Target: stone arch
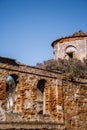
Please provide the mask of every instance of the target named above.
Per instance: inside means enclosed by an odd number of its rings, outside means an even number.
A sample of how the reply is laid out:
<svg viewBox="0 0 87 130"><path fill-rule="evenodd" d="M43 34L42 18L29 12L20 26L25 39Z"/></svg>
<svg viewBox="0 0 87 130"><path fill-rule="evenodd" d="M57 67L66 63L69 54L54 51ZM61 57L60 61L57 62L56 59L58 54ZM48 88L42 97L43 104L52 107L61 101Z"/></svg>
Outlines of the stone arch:
<svg viewBox="0 0 87 130"><path fill-rule="evenodd" d="M18 76L15 74L11 74L7 76L6 81L6 102L7 100L6 109L8 111L13 111L15 108L14 109L16 100L17 97L16 94L16 89L18 82Z"/></svg>
<svg viewBox="0 0 87 130"><path fill-rule="evenodd" d="M71 59L76 58L76 56L77 48L75 46L71 45L70 45L66 47L65 50L65 58L67 59Z"/></svg>
<svg viewBox="0 0 87 130"><path fill-rule="evenodd" d="M37 84L37 113L40 114L44 114L44 104L45 106L44 95L45 91L46 81L45 79L40 79Z"/></svg>

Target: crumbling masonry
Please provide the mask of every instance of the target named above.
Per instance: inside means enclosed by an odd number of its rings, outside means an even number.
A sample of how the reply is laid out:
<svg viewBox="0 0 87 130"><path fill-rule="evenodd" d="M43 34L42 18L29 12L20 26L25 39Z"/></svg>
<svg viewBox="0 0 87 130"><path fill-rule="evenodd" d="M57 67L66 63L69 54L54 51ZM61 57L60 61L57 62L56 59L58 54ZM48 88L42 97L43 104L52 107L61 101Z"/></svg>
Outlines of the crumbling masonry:
<svg viewBox="0 0 87 130"><path fill-rule="evenodd" d="M16 129L43 130L43 129L48 130L48 129L55 130L86 130L87 128L87 80L76 79L76 80L72 82L67 79L62 77L62 74L56 73L58 72L53 72L38 68L24 65L17 62L15 60L3 57L0 57L0 129L10 130L11 129ZM10 78L12 78L11 82L8 82Z"/></svg>
<svg viewBox="0 0 87 130"><path fill-rule="evenodd" d="M52 46L54 50L54 59L57 60L59 59L57 58L66 59L77 59L83 61L85 59L87 59L87 34L81 31L77 32L72 35L60 38L52 42Z"/></svg>

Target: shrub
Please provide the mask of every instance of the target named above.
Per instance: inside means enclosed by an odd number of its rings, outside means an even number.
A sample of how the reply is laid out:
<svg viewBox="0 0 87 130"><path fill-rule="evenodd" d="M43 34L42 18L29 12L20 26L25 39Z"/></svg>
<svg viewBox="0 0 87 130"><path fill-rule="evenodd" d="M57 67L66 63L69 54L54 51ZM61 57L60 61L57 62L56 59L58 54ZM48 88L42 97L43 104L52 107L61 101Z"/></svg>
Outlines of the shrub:
<svg viewBox="0 0 87 130"><path fill-rule="evenodd" d="M61 71L62 73L67 75L68 73L69 75L69 77L73 78L75 76L76 77L83 78L87 78L87 60L83 59L85 60L82 62L81 61L76 59L66 60L67 59L61 60L63 59L53 60L54 59L46 61L42 64L37 65L38 67L43 68L47 70L56 71Z"/></svg>

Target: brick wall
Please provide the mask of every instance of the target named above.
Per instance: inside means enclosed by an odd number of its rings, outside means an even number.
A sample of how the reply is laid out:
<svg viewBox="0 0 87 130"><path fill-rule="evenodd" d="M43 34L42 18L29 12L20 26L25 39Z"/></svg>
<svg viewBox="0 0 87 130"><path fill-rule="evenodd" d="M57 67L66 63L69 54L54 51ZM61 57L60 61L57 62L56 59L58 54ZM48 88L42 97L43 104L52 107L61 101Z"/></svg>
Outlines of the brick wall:
<svg viewBox="0 0 87 130"><path fill-rule="evenodd" d="M42 128L57 129L61 129L61 130L65 128L64 123L63 117L62 98L62 88L61 90L62 84L60 84L61 80L61 76L57 73L55 73L41 69L24 65L13 63L14 62L9 59L8 59L8 62L3 62L7 59L1 58L0 67L0 101L1 105L0 110L1 115L0 117L0 121L3 122L0 126L2 128L4 122L4 126L7 130L7 127L12 128L12 121L15 125L14 126L15 128L17 123L18 125L18 122L27 122L32 122L30 123L34 125L33 126L31 125L25 126L30 128L35 127L41 129L41 127L42 125ZM12 76L16 82L15 85L16 83L15 90L14 88L15 93L11 92L7 91L7 87L6 80L8 76ZM37 87L40 80L41 82L45 81L44 88L43 97L43 101L40 101L39 96L38 98ZM43 107L43 113L40 114L38 113L39 109L42 109ZM16 100L13 100L14 96ZM8 126L6 122L8 122L9 125ZM43 106L41 104L42 102ZM7 106L8 103L8 108ZM36 124L37 121L37 126Z"/></svg>
<svg viewBox="0 0 87 130"><path fill-rule="evenodd" d="M24 65L19 64L12 60L8 59L8 61L6 62L7 59L1 57L0 62L0 129L36 129L40 130L44 129L59 130L66 130L64 129L71 130L86 130L87 128L87 80L74 78L76 80L74 81L70 81L67 77L63 78L62 74L55 73L53 72ZM17 86L11 91L7 91L7 85L6 80L9 75L13 77L16 82L15 86Z"/></svg>
<svg viewBox="0 0 87 130"><path fill-rule="evenodd" d="M86 130L87 128L87 80L84 80L80 79L72 82L67 80L63 80L63 92L64 98L63 96L64 102L64 112L65 122L65 126L66 126L68 130Z"/></svg>

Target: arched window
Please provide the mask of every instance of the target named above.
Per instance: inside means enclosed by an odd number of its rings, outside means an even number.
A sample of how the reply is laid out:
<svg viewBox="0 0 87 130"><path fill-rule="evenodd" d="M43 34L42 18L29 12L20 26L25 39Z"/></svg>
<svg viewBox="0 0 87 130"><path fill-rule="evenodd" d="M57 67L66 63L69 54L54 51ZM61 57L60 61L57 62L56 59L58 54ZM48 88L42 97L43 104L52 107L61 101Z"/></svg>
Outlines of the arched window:
<svg viewBox="0 0 87 130"><path fill-rule="evenodd" d="M43 109L44 105L44 93L46 80L42 79L43 80L39 80L37 86L37 113L39 114L43 114L43 111L44 107Z"/></svg>
<svg viewBox="0 0 87 130"><path fill-rule="evenodd" d="M6 96L7 102L6 109L8 110L12 110L15 102L16 100L16 88L18 81L18 76L14 74L10 75L9 75L6 80Z"/></svg>
<svg viewBox="0 0 87 130"><path fill-rule="evenodd" d="M75 58L75 54L77 50L76 47L75 47L71 45L67 46L65 50L67 60L68 59L70 59Z"/></svg>

